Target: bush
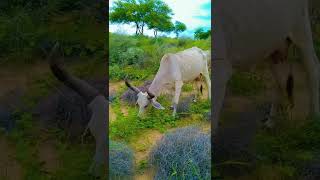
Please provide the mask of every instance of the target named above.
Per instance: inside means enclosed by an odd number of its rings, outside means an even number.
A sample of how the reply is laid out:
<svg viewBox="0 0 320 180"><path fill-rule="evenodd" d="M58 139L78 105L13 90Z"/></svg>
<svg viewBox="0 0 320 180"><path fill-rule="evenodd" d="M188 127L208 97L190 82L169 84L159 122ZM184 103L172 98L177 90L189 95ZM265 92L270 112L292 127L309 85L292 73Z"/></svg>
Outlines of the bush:
<svg viewBox="0 0 320 180"><path fill-rule="evenodd" d="M125 144L109 140L109 175L110 179L117 179L121 178L130 177L133 173L133 167L134 163L133 158L133 151L126 145Z"/></svg>
<svg viewBox="0 0 320 180"><path fill-rule="evenodd" d="M150 161L157 171L156 174L155 179L211 179L211 148L210 135L202 132L197 128L192 127L185 128L181 128L173 132L166 134L152 151L150 157Z"/></svg>
<svg viewBox="0 0 320 180"><path fill-rule="evenodd" d="M131 47L127 49L128 50L120 54L119 55L119 61L122 66L129 65L134 65L140 67L143 65L144 61L144 51L142 49L135 47Z"/></svg>
<svg viewBox="0 0 320 180"><path fill-rule="evenodd" d="M115 80L120 80L125 78L125 74L124 71L121 70L120 66L116 65L111 65L113 66L109 66L109 78Z"/></svg>

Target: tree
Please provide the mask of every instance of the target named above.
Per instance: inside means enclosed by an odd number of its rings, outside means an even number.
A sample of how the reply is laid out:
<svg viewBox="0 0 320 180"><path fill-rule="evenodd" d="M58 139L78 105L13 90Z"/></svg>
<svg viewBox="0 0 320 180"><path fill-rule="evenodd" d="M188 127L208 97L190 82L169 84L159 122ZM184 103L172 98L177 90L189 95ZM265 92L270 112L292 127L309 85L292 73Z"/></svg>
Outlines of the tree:
<svg viewBox="0 0 320 180"><path fill-rule="evenodd" d="M186 25L183 23L179 21L176 21L175 24L174 31L176 35L177 39L179 37L179 33L180 33L186 30Z"/></svg>
<svg viewBox="0 0 320 180"><path fill-rule="evenodd" d="M174 26L172 22L170 21L164 21L156 27L152 28L154 29L154 36L157 37L157 33L160 32L166 32L168 33L173 31L174 30Z"/></svg>
<svg viewBox="0 0 320 180"><path fill-rule="evenodd" d="M157 37L157 33L160 32L170 32L174 30L174 26L172 22L171 21L171 15L173 15L172 11L168 5L163 2L159 0L156 0L154 5L154 9L150 14L147 19L147 24L149 29L153 29L154 31L154 36Z"/></svg>
<svg viewBox="0 0 320 180"><path fill-rule="evenodd" d="M197 39L207 39L210 35L211 37L211 30L208 30L206 33L203 28L199 28L195 30L194 34L194 38Z"/></svg>
<svg viewBox="0 0 320 180"><path fill-rule="evenodd" d="M116 23L129 24L134 23L136 28L136 35L140 34L143 35L144 31L144 27L147 26L151 29L153 29L157 32L158 31L167 31L171 30L171 19L172 11L167 4L166 4L161 0L119 0L115 2L115 3L110 14L110 20L112 23Z"/></svg>
<svg viewBox="0 0 320 180"><path fill-rule="evenodd" d="M114 2L114 5L110 14L110 20L112 23L116 23L125 24L135 23L136 29L136 34L138 34L141 22L141 13L139 13L139 6L135 0L119 0Z"/></svg>

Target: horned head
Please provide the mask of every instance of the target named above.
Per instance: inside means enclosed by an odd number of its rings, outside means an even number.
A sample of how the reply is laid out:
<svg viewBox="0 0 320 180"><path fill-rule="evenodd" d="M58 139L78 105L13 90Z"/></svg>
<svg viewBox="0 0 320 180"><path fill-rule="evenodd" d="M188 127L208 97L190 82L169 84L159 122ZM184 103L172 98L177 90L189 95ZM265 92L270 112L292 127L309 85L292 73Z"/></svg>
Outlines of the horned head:
<svg viewBox="0 0 320 180"><path fill-rule="evenodd" d="M165 109L160 103L156 101L155 95L148 91L148 90L145 92L140 91L138 88L130 84L128 80L125 80L125 82L126 86L132 90L137 93L137 99L138 97L136 104L140 105L139 106L139 111L138 116L142 116L144 114L145 110L148 106L150 104L152 104L153 107L157 109Z"/></svg>

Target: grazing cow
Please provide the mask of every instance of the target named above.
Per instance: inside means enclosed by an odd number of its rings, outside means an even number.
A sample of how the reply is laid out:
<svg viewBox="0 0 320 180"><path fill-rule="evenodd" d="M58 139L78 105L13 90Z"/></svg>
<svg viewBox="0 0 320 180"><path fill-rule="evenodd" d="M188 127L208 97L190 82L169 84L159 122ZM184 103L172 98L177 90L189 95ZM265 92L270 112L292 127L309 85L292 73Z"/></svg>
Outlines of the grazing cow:
<svg viewBox="0 0 320 180"><path fill-rule="evenodd" d="M162 105L155 100L164 90L169 89L173 87L175 88L175 92L173 100L173 117L176 113L177 104L178 104L182 86L183 86L184 82L193 81L202 74L205 78L208 89L208 95L210 100L211 96L211 84L210 77L207 64L207 53L196 47L195 47L173 54L167 54L162 57L158 71L154 79L147 92L142 92L137 88L133 86L126 80L126 85L131 89L137 93L138 98L137 103L139 106L139 116L141 116L145 110L147 106L151 103L155 108L160 109L164 109Z"/></svg>
<svg viewBox="0 0 320 180"><path fill-rule="evenodd" d="M56 58L51 57L53 53L58 46L58 42L54 47L49 56L50 67L52 71L56 78L72 89L76 92L82 97L83 97L85 101L88 105L88 107L91 112L91 117L88 124L88 127L91 133L94 137L96 142L96 148L94 157L89 172L94 175L98 175L98 170L100 169L100 165L104 165L106 170L107 158L107 125L107 109L108 103L106 99L103 95L99 94L98 90L93 87L84 81L75 77L66 71L61 62Z"/></svg>
<svg viewBox="0 0 320 180"><path fill-rule="evenodd" d="M214 49L212 62L213 72L213 121L215 132L218 126L219 114L221 110L225 94L226 85L231 76L234 69L245 70L244 68L257 63L262 60L269 60L272 72L277 84L274 89L273 102L269 117L273 117L280 98L280 92L279 76L289 77L287 83L288 96L292 95L293 79L291 73L276 72L277 64L287 58L288 50L290 44L294 44L300 49L303 56L303 65L307 71L311 98L311 113L319 113L319 63L314 49L309 17L308 12L308 0L240 0L218 0L213 2L213 28L213 49ZM271 118L269 118L266 124L270 124Z"/></svg>

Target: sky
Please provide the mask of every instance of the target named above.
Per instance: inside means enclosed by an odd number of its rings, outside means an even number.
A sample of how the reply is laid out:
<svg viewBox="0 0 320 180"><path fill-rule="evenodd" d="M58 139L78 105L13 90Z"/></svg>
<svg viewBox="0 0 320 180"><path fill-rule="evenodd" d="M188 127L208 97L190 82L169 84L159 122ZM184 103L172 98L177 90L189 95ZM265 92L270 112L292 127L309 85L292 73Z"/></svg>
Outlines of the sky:
<svg viewBox="0 0 320 180"><path fill-rule="evenodd" d="M211 29L211 0L163 0L173 11L174 15L172 17L172 22L179 21L183 22L187 26L187 30L179 35L181 37L186 36L184 37L189 37L193 38L194 32L196 28L202 27L207 30L207 29ZM127 34L135 34L135 27L132 25L127 25L111 24L109 21L109 32L115 32ZM143 35L154 36L153 31L146 29ZM164 35L171 37L175 37L174 33L169 34L167 33L158 33L158 35ZM115 0L109 0L109 11L112 6Z"/></svg>

